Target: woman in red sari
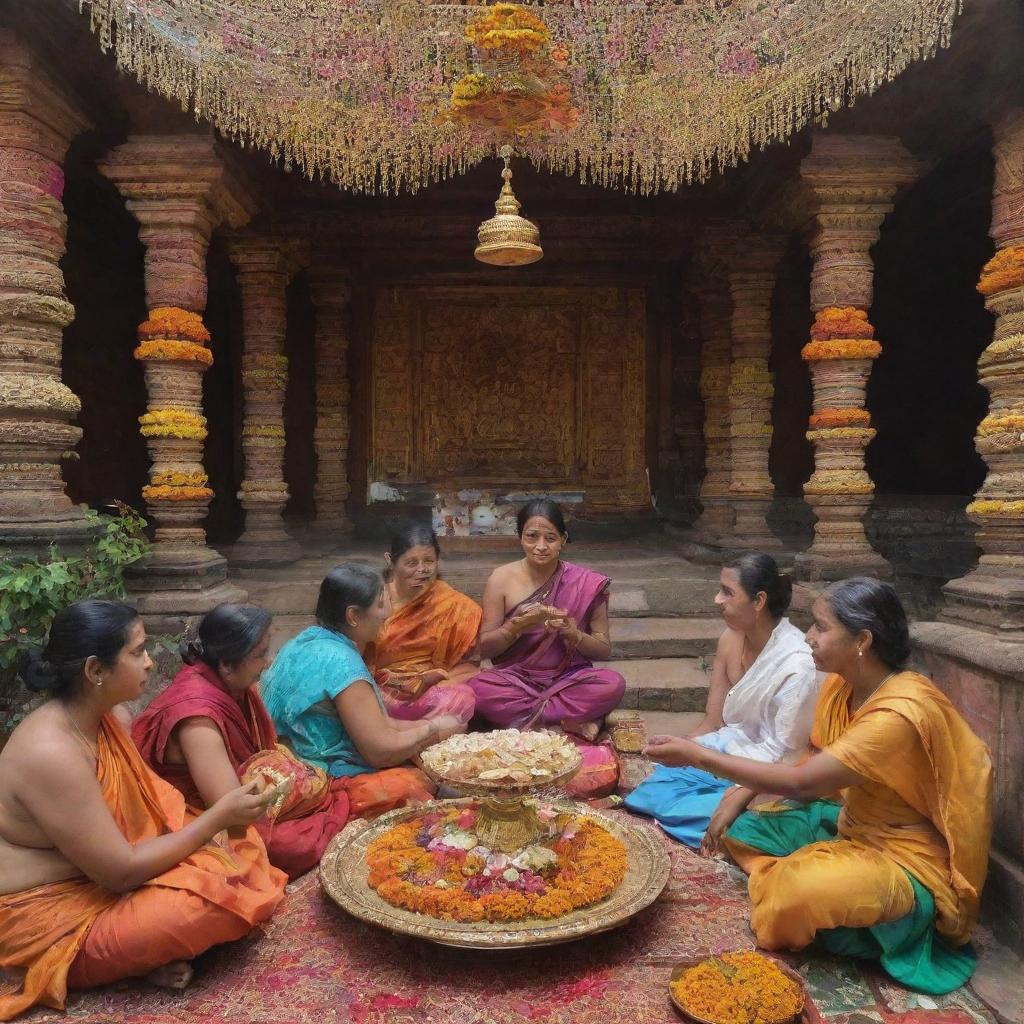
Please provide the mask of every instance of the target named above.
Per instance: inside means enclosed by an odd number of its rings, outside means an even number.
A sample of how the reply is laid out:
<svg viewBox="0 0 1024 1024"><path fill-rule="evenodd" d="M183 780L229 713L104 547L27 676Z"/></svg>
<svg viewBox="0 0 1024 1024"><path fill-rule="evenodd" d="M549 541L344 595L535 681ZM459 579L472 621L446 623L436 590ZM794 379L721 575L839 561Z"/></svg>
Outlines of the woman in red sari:
<svg viewBox="0 0 1024 1024"><path fill-rule="evenodd" d="M156 773L178 788L191 806L210 806L242 780L259 777L264 784L276 784L290 778L290 789L275 801L266 820L257 824L272 863L294 878L315 866L332 837L353 817L373 816L402 805L407 798L430 799L417 769L398 768L347 779L332 779L320 768L305 762L277 743L276 730L255 687L268 661L270 613L253 605L221 604L205 616L198 629L198 637L181 645L185 665L172 682L133 723L132 736L144 758Z"/></svg>
<svg viewBox="0 0 1024 1024"><path fill-rule="evenodd" d="M364 656L377 682L390 716L404 721L422 720L451 715L468 724L475 706L474 692L465 682L479 671L477 642L482 613L477 603L438 578L440 549L434 530L425 524L409 523L396 531L385 557L387 568L384 596L388 616L376 640L367 646Z"/></svg>

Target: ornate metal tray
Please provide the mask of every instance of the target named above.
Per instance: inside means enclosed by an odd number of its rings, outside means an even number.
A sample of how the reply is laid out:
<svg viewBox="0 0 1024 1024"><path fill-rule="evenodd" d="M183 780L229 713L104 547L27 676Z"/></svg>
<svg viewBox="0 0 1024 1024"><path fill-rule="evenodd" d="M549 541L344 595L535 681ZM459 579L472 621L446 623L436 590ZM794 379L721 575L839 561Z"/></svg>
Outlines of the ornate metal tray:
<svg viewBox="0 0 1024 1024"><path fill-rule="evenodd" d="M370 822L359 820L351 823L331 841L320 862L320 879L325 892L345 911L359 919L400 934L408 935L445 945L476 949L515 949L561 943L615 928L652 903L666 886L670 870L670 856L657 837L644 828L577 804L579 812L597 820L628 848L628 871L619 888L604 900L554 920L531 919L511 922L461 922L441 920L389 905L367 883L366 849L371 842L393 826L437 807L468 804L471 800L459 799L399 809Z"/></svg>

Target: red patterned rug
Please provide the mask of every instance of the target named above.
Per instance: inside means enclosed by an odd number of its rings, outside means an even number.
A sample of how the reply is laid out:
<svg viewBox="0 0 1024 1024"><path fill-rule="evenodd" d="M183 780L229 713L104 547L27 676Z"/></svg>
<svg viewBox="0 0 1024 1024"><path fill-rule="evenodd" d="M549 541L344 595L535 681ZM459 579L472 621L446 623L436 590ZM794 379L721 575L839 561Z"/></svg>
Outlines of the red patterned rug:
<svg viewBox="0 0 1024 1024"><path fill-rule="evenodd" d="M742 877L724 865L702 859L672 842L673 875L659 901L616 932L528 953L484 953L447 949L390 934L349 918L322 894L315 871L296 882L265 932L207 954L196 963L196 979L186 992L170 994L136 982L71 996L67 1016L40 1010L23 1018L35 1024L65 1019L74 1024L483 1024L586 1022L590 1024L670 1024L678 1019L667 997L667 986L672 967L684 957L753 946L747 923L748 905ZM810 1024L994 1024L994 1018L968 988L935 1000L906 992L875 973L832 959L801 955L791 960L806 978L815 1005Z"/></svg>

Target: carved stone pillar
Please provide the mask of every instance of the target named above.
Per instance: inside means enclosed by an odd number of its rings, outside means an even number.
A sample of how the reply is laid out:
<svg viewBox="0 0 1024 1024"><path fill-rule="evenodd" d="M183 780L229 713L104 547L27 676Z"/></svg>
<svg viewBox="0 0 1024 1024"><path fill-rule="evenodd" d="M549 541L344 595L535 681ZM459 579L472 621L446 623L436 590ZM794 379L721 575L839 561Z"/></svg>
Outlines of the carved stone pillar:
<svg viewBox="0 0 1024 1024"><path fill-rule="evenodd" d="M783 546L768 526L766 517L774 497L774 488L769 471L769 456L772 434L771 411L773 393L773 377L768 367L771 344L771 301L775 286L777 268L783 250L782 241L765 235L745 238L738 247L728 273L728 284L732 302L731 327L731 363L729 369L728 393L731 452L730 490L735 517L731 546L761 550Z"/></svg>
<svg viewBox="0 0 1024 1024"><path fill-rule="evenodd" d="M883 557L871 548L864 530L864 518L875 488L865 469L864 450L875 434L865 404L866 387L873 361L882 352L866 313L872 302L874 268L870 253L898 189L914 180L919 170L899 141L883 137L819 134L813 140L811 153L803 162L800 175L812 202L810 250L812 258L811 304L816 316L809 343L801 353L810 365L813 383L813 410L807 435L815 450L815 471L804 487L806 499L817 515L813 545L796 559L802 575L815 579L836 579L857 574L888 575L891 569Z"/></svg>
<svg viewBox="0 0 1024 1024"><path fill-rule="evenodd" d="M285 529L282 513L290 495L283 477L285 434L283 409L287 380L287 359L285 345L288 282L298 268L296 244L277 236L252 234L239 236L230 242L230 256L236 268L242 299L244 341L243 368L244 418L242 440L244 459L244 477L238 497L245 512L245 530L230 553L232 564L247 567L268 567L289 564L301 557L301 548Z"/></svg>
<svg viewBox="0 0 1024 1024"><path fill-rule="evenodd" d="M349 415L350 388L348 375L349 307L351 288L346 270L317 266L309 271L310 292L316 309L315 344L316 382L315 386L316 418L314 441L317 459L315 494L317 529L334 534L347 535L353 530L346 514L346 501L350 493L347 464L350 432Z"/></svg>
<svg viewBox="0 0 1024 1024"><path fill-rule="evenodd" d="M221 223L240 227L253 212L249 199L232 175L213 138L197 135L136 135L112 152L100 168L126 198L126 206L139 223L139 237L145 248L145 281L148 318L139 327L139 345L134 354L144 365L147 390L147 413L139 419L152 463L143 496L155 532L153 553L141 571L133 574L131 589L138 594L140 611L151 617L162 616L173 629L173 619L201 613L222 601L242 599L243 592L227 584L225 558L207 546L203 522L212 494L202 462L207 419L202 415L202 375L213 360L202 316L207 300L206 255L212 229Z"/></svg>
<svg viewBox="0 0 1024 1024"><path fill-rule="evenodd" d="M704 429L705 471L699 494L702 510L693 530L700 540L710 544L727 543L731 538L735 519L730 488L732 473L732 448L730 432L729 386L731 359L731 328L732 300L725 283L705 279L694 288L699 305L702 343L701 350L700 390L704 405Z"/></svg>
<svg viewBox="0 0 1024 1024"><path fill-rule="evenodd" d="M71 138L87 126L83 117L66 99L31 52L22 46L12 32L0 29L0 550L20 549L27 555L42 553L53 542L76 548L92 532L80 508L67 497L61 475L60 460L75 446L83 432L71 422L80 409L80 401L61 381L62 330L74 320L74 309L64 296L64 281L59 261L64 251L66 220L61 201L64 183L62 163Z"/></svg>
<svg viewBox="0 0 1024 1024"><path fill-rule="evenodd" d="M998 251L984 267L978 287L995 319L994 339L979 359L979 379L990 394L989 412L977 427L976 448L989 467L985 481L966 511L978 528L976 539L982 551L977 569L943 587L947 599L942 618L982 627L1008 639L1024 641L1024 110L1016 109L995 126L995 176L991 233Z"/></svg>

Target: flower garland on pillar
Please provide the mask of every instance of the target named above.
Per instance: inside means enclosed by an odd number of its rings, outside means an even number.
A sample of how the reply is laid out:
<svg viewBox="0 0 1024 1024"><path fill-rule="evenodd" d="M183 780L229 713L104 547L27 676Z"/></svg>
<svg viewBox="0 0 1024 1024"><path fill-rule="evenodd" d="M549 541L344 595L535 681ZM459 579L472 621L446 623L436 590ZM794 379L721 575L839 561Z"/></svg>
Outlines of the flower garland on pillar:
<svg viewBox="0 0 1024 1024"><path fill-rule="evenodd" d="M819 311L811 330L811 340L801 351L802 358L810 364L813 384L813 411L806 436L815 448L815 470L803 490L817 517L812 554L837 559L861 554L868 545L861 520L874 492L874 485L865 468L864 451L875 435L864 400L872 363L882 352L865 310L854 307L827 307Z"/></svg>
<svg viewBox="0 0 1024 1024"><path fill-rule="evenodd" d="M210 335L199 313L176 307L156 307L138 329L139 344L133 356L143 364L147 388L148 413L139 418L141 435L145 438L151 461L148 484L141 493L155 522L157 541L178 547L182 545L206 545L202 522L213 494L203 466L203 443L207 435L206 421L202 413L202 375L214 360L209 348Z"/></svg>

